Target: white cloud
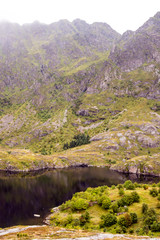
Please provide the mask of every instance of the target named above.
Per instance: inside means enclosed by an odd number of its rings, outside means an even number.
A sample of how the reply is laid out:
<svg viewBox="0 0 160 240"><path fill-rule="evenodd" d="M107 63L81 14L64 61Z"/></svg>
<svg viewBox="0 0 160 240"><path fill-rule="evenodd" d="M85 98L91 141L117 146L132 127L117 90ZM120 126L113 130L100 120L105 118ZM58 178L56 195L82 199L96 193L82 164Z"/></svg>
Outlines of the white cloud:
<svg viewBox="0 0 160 240"><path fill-rule="evenodd" d="M13 22L17 22L21 24L26 23L32 22L36 20L46 23L51 23L57 21L61 19L67 19L71 21L76 18L80 18L85 20L89 23L95 22L95 21L108 23L114 29L121 33L128 29L135 30L141 25L150 17L160 10L160 0L0 0L0 19L5 19Z"/></svg>

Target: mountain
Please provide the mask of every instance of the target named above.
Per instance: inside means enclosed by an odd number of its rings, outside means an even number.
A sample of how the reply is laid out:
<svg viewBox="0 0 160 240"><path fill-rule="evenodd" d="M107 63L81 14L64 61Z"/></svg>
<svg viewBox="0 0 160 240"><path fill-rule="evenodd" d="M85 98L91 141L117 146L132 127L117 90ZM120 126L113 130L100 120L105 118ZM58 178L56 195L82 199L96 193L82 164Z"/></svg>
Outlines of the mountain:
<svg viewBox="0 0 160 240"><path fill-rule="evenodd" d="M98 23L88 24L84 21L77 19L72 22L64 20L48 25L37 23L21 25L6 22L0 23L0 90L0 135L1 149L0 158L4 160L0 167L6 166L7 161L15 163L16 159L25 159L14 168L28 168L36 161L35 166L46 166L50 162L52 166L63 166L82 163L92 165L108 165L114 169L136 172L148 172L154 169L159 172L158 162L160 146L160 26L160 14L159 12L136 31L127 31L122 36L105 23ZM63 145L73 140L75 135L82 133L89 134L91 143L83 146L63 151ZM31 150L19 150L26 148Z"/></svg>

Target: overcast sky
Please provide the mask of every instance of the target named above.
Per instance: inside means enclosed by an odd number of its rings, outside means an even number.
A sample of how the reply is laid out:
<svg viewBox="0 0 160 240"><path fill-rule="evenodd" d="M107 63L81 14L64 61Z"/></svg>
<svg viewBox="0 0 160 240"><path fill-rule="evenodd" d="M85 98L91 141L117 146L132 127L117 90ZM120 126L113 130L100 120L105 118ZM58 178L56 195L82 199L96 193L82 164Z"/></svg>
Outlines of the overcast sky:
<svg viewBox="0 0 160 240"><path fill-rule="evenodd" d="M55 22L61 19L67 19L71 21L77 18L82 19L89 23L98 22L104 22L108 23L111 27L120 33L122 33L128 30L135 30L143 24L150 17L156 14L156 12L160 11L160 0L0 0L0 20L7 20L12 22L16 22L20 24L26 23L30 23L37 20L43 23L50 23Z"/></svg>

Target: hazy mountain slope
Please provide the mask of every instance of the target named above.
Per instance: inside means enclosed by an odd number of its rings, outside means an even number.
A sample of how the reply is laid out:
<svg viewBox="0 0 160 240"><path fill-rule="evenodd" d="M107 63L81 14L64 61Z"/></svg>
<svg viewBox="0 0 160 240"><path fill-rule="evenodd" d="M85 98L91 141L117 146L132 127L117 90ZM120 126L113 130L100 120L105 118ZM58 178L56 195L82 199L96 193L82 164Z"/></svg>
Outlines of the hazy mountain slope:
<svg viewBox="0 0 160 240"><path fill-rule="evenodd" d="M74 65L74 68L92 61L100 59L102 54L110 50L114 41L119 38L120 35L110 28L107 24L97 23L90 25L80 20L76 20L71 23L66 20L63 20L50 25L46 25L36 22L32 24L21 26L17 24L7 23L0 23L0 33L1 37L0 42L0 60L1 90L3 87L3 95L5 90L9 90L9 93L17 93L21 95L20 91L28 89L26 98L30 97L34 98L34 96L41 88L43 84L52 84L56 82L56 78L59 78L65 70L66 65ZM20 99L19 101L24 101Z"/></svg>
<svg viewBox="0 0 160 240"><path fill-rule="evenodd" d="M80 148L80 153L75 149L68 150L65 154L65 161L56 155L52 164L69 165L83 162L89 164L104 164L116 163L116 168L123 158L124 165L136 157L140 157L154 161L153 166L157 160L160 144L160 114L160 39L160 14L158 13L135 32L128 31L121 36L105 23L95 23L90 25L83 21L78 19L70 23L66 19L50 25L46 25L36 22L32 24L21 26L16 24L4 23L0 24L0 78L1 93L0 98L0 132L1 146L9 148L16 147L29 148L35 152L39 152L43 154L53 154L58 151L62 151L64 143L71 141L76 133L83 132L89 133L92 143ZM2 154L4 160L9 155Z"/></svg>

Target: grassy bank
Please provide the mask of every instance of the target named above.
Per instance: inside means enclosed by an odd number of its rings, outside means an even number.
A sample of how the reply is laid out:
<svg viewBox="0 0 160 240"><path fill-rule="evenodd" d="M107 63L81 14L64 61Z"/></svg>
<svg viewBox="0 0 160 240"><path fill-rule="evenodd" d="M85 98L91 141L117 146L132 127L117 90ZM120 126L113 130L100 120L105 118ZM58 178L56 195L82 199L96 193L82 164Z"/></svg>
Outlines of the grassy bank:
<svg viewBox="0 0 160 240"><path fill-rule="evenodd" d="M110 187L104 186L96 188L88 188L85 192L75 193L72 199L66 202L59 207L59 211L52 210L52 214L50 218L50 224L54 226L64 227L70 229L96 230L104 232L109 232L115 234L121 234L142 235L147 235L156 237L160 237L160 183L151 185L134 183L134 184L129 180L122 185L114 186Z"/></svg>

